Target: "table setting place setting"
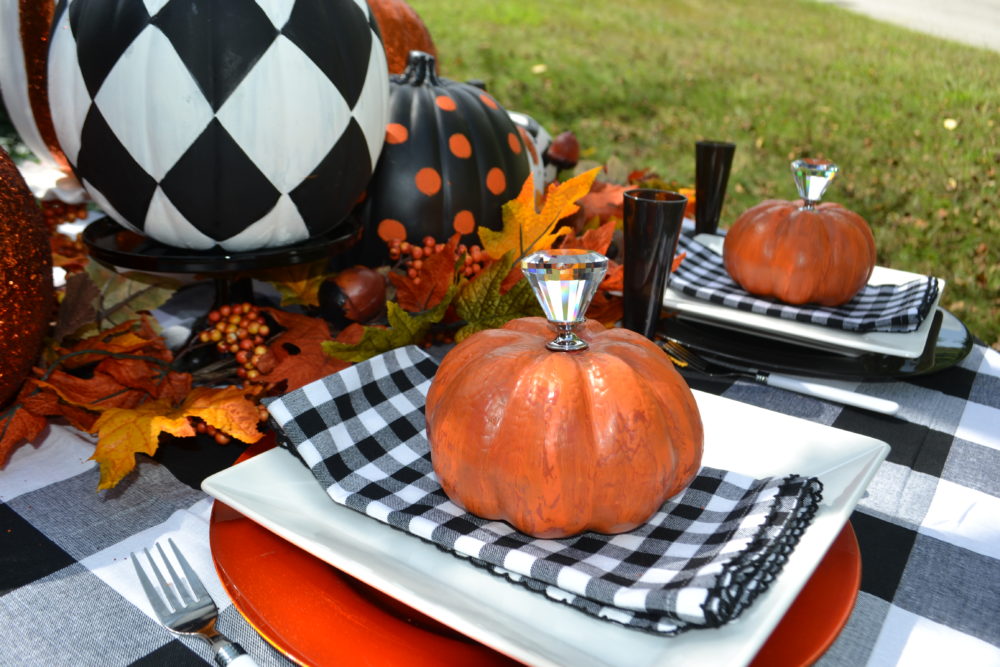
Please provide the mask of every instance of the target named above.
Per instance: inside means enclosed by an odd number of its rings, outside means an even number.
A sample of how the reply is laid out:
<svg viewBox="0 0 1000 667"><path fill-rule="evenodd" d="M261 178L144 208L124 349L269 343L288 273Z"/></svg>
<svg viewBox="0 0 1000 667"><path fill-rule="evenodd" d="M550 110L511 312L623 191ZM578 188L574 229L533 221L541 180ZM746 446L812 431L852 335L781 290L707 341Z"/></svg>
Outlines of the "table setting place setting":
<svg viewBox="0 0 1000 667"><path fill-rule="evenodd" d="M0 7L0 21L19 27L0 63L0 89L14 125L41 162L23 170L0 149L0 353L0 502L0 665L349 665L610 667L867 665L1000 664L1000 356L941 303L949 278L879 266L870 222L834 200L840 166L821 156L791 160L790 200L770 199L723 217L737 145L726 141L696 141L694 189L651 181L611 184L582 166L572 132L553 139L532 117L504 109L480 83L439 78L432 43L395 43L372 2L235 3L204 10L182 2L25 2ZM151 71L177 93L153 112L128 103ZM573 220L595 193L616 212L611 219ZM232 56L223 73L202 62L213 48ZM328 40L345 44L341 57L328 54Z"/></svg>

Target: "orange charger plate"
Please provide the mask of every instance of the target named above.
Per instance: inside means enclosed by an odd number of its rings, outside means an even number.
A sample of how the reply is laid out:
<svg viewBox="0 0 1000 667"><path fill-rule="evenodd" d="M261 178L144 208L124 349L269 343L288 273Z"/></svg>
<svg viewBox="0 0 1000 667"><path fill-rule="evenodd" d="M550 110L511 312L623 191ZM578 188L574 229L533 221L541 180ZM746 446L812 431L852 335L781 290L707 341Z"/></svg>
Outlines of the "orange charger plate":
<svg viewBox="0 0 1000 667"><path fill-rule="evenodd" d="M321 667L327 665L407 665L428 667L514 665L515 661L466 637L340 571L217 501L214 505L210 523L210 543L214 562L223 584L237 609L269 643L297 664ZM847 523L810 579L756 657L752 665L808 665L816 661L832 644L849 618L860 586L861 567L860 554L853 527ZM249 448L237 463L271 447L274 441Z"/></svg>

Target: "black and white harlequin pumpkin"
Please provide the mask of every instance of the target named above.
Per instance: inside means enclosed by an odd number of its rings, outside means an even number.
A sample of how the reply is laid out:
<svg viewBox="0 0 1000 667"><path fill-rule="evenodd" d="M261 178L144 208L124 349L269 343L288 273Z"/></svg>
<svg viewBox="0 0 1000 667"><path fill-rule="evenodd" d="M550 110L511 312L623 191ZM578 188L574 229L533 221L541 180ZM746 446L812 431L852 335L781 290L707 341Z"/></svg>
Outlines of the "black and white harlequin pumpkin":
<svg viewBox="0 0 1000 667"><path fill-rule="evenodd" d="M480 87L437 77L434 56L413 50L404 74L392 77L390 85L390 119L386 133L386 145L368 189L361 216L365 221L364 260L372 264L384 255L385 242L395 238L419 242L427 235L442 241L459 231L465 243L479 243L474 233L478 225L498 230L502 225L501 205L517 196L530 171L528 155L521 132L498 102Z"/></svg>
<svg viewBox="0 0 1000 667"><path fill-rule="evenodd" d="M243 251L286 245L323 234L342 220L362 196L384 143L388 109L388 74L384 50L365 0L68 0L55 18L48 63L50 104L59 141L74 170L97 203L116 221L163 243L183 248Z"/></svg>

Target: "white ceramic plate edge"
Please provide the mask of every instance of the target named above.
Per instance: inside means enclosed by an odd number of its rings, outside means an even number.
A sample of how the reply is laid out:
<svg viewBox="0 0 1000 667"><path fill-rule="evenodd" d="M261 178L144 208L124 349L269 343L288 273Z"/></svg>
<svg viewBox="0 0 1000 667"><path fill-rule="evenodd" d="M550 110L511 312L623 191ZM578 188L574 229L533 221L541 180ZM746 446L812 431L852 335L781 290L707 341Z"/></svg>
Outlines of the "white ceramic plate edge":
<svg viewBox="0 0 1000 667"><path fill-rule="evenodd" d="M651 635L592 618L509 583L432 546L331 501L308 472L290 453L278 448L208 477L202 489L265 527L334 566L467 635L525 663L537 665L604 665L747 664L767 639L838 534L889 449L883 442L700 392L695 392L706 426L706 465L723 466L751 475L800 473L819 476L825 487L823 504L779 577L742 617L720 629L691 631L672 638ZM489 607L478 603L478 599L491 599Z"/></svg>

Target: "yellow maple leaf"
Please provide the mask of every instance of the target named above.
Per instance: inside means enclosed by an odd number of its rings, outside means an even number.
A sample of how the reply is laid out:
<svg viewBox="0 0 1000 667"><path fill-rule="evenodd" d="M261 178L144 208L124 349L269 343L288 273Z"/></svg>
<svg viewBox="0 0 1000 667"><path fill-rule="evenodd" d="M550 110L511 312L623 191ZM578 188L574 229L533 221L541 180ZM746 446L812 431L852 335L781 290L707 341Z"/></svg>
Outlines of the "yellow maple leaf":
<svg viewBox="0 0 1000 667"><path fill-rule="evenodd" d="M166 398L148 401L134 408L111 408L103 412L93 425L93 432L98 435L98 442L92 457L100 466L99 490L112 488L135 467L135 455L140 452L152 456L157 450L159 437L162 432L178 437L193 437L196 432L188 418L197 417L219 430L247 443L256 442L262 435L256 428L258 417L256 405L244 396L242 389L232 386L219 389L203 387L194 388L181 405L175 407Z"/></svg>
<svg viewBox="0 0 1000 667"><path fill-rule="evenodd" d="M498 260L511 250L519 258L533 251L552 248L560 237L568 233L568 228L555 229L556 223L563 218L576 212L580 208L575 202L588 193L601 167L597 167L559 184L553 183L548 186L541 211L536 211L533 180L530 173L518 197L502 205L503 227L499 232L480 226L478 232L483 248L491 258Z"/></svg>
<svg viewBox="0 0 1000 667"><path fill-rule="evenodd" d="M294 305L319 306L319 289L327 279L333 275L327 271L327 259L317 262L300 264L274 269L259 273L257 277L271 283L278 291L281 296L280 306Z"/></svg>

